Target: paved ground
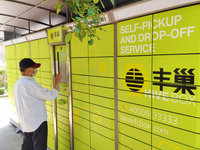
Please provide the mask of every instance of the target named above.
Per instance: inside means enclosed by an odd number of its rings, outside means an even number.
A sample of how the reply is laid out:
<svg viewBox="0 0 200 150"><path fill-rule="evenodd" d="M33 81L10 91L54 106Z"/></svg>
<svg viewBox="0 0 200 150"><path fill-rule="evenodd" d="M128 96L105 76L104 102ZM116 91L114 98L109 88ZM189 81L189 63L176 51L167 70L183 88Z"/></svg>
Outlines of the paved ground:
<svg viewBox="0 0 200 150"><path fill-rule="evenodd" d="M21 146L23 139L24 135L21 133L15 133L16 129L13 125L9 123L9 101L7 97L5 98L0 98L0 150L21 150Z"/></svg>

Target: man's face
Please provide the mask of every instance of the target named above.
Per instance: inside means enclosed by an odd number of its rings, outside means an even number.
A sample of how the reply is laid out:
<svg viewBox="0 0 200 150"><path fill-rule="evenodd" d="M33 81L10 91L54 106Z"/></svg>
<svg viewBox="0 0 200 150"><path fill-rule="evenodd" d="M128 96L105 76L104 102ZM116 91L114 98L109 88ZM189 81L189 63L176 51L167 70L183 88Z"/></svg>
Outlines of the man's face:
<svg viewBox="0 0 200 150"><path fill-rule="evenodd" d="M33 76L32 75L34 72L34 68L30 68L32 67L28 68L27 67L27 72L29 76Z"/></svg>

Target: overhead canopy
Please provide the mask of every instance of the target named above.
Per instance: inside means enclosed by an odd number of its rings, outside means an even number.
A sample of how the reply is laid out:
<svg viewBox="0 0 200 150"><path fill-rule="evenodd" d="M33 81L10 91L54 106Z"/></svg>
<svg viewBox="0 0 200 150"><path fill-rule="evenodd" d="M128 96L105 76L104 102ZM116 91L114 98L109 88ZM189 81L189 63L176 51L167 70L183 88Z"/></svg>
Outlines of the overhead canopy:
<svg viewBox="0 0 200 150"><path fill-rule="evenodd" d="M56 8L55 10L54 5L56 2L53 0L45 0L42 4L42 0L4 0L0 1L0 31L4 31L11 32L15 33L19 35L24 35L41 30L47 29L47 28L61 24L66 23L66 7L63 7L61 11L57 16L56 12ZM137 2L142 0L116 0L116 7L129 3ZM113 8L113 6L110 1L111 0L102 0L105 6L106 10L109 10ZM104 10L100 2L96 5L99 5L102 10Z"/></svg>
<svg viewBox="0 0 200 150"><path fill-rule="evenodd" d="M55 1L53 0L44 0L43 4L41 0L3 0L5 1L0 1L0 31L3 31L14 32L21 35L29 34L29 33L37 31L42 30L51 26L53 26L67 22L66 21L66 8L63 7L59 15L56 14L56 10L54 8Z"/></svg>

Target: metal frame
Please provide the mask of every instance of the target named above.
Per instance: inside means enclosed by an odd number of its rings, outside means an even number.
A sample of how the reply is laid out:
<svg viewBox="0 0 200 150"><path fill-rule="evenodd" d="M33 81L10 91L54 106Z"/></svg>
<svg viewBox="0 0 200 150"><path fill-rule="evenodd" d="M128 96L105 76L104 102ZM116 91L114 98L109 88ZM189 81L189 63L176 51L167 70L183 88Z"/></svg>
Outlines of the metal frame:
<svg viewBox="0 0 200 150"><path fill-rule="evenodd" d="M29 30L30 29L28 29L26 28L14 26L13 25L3 24L0 23L0 25L2 25L3 27L3 25L11 27L17 28L25 30ZM35 32L35 30L30 30L31 31Z"/></svg>
<svg viewBox="0 0 200 150"><path fill-rule="evenodd" d="M68 89L69 107L69 119L70 137L70 149L73 150L74 150L74 143L73 136L74 138L73 127L73 109L72 92L72 82L71 65L71 50L70 45L66 45L66 50L68 58L67 59L68 64L67 69L68 67ZM53 101L53 113L54 127L55 149L56 150L58 150L58 142L57 125L57 105L56 101L57 100ZM52 71L52 85L54 85L55 76L56 72L56 67L57 67L56 63L55 54L55 46L57 45L51 45L51 53Z"/></svg>
<svg viewBox="0 0 200 150"><path fill-rule="evenodd" d="M57 138L57 108L56 110L57 106L56 100L54 100L53 103L53 115L54 127L54 131L55 145L55 150L57 150L58 145ZM54 86L55 76L55 71L56 73L55 68L56 64L54 63L56 62L55 59L55 55L54 51L55 52L54 48L55 48L54 46L50 46L51 48L51 59L52 73L52 86Z"/></svg>
<svg viewBox="0 0 200 150"><path fill-rule="evenodd" d="M73 103L72 88L72 73L71 69L72 71L71 66L71 44L70 42L68 49L68 72L69 82L68 86L69 90L68 89L69 93L68 92L69 96L68 94L69 102L69 117L70 133L70 149L73 150L74 150L74 139L73 124Z"/></svg>
<svg viewBox="0 0 200 150"><path fill-rule="evenodd" d="M115 23L114 26L114 92L115 108L115 150L118 150L118 90L117 92L118 83L117 78L118 80L117 74L118 76L117 63L117 23Z"/></svg>
<svg viewBox="0 0 200 150"><path fill-rule="evenodd" d="M21 17L18 17L11 15L4 14L0 13L0 16L12 17L13 18L8 21L11 21L12 19L16 19L16 18L24 20L29 21L40 24L48 26L50 25L39 21L34 20Z"/></svg>

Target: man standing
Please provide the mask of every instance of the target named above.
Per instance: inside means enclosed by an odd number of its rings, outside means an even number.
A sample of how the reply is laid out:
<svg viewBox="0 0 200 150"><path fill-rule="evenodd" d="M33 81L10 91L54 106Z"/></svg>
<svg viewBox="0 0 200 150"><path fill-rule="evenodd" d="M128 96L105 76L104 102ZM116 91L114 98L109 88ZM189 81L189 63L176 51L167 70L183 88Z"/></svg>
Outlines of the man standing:
<svg viewBox="0 0 200 150"><path fill-rule="evenodd" d="M62 77L61 73L60 73L56 76L53 90L51 91L48 89L43 88L40 84L37 83L33 77L37 72L37 68L39 68L41 64L37 63L36 63L32 60L28 58L25 58L21 60L19 64L22 75L19 80L15 83L14 88L14 94L15 104L20 123L25 135L22 146L21 145L21 150L46 150L47 148L47 135L48 131L47 122L47 113L45 104L45 100L49 100L51 101L55 100L58 96L58 87Z"/></svg>

